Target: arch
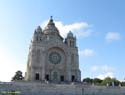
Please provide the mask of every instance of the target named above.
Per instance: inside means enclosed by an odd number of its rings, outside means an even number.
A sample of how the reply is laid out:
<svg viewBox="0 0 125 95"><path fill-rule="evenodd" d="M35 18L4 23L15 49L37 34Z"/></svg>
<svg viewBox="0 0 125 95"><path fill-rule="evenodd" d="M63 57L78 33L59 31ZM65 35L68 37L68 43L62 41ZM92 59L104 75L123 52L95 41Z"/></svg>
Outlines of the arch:
<svg viewBox="0 0 125 95"><path fill-rule="evenodd" d="M66 53L65 49L60 46L52 46L54 47L50 47L46 50L47 52L53 49L59 50L63 52L65 54Z"/></svg>
<svg viewBox="0 0 125 95"><path fill-rule="evenodd" d="M35 76L35 80L40 80L40 78L39 73L36 73Z"/></svg>

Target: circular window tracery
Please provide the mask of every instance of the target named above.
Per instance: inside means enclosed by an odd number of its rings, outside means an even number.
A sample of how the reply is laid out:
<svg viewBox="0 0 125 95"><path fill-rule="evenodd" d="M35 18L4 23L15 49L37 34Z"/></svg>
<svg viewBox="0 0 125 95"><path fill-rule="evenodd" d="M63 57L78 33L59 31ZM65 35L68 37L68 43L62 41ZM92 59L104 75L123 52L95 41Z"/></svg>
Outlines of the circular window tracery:
<svg viewBox="0 0 125 95"><path fill-rule="evenodd" d="M50 53L49 56L49 61L53 64L59 64L61 60L61 56L58 52L54 51Z"/></svg>

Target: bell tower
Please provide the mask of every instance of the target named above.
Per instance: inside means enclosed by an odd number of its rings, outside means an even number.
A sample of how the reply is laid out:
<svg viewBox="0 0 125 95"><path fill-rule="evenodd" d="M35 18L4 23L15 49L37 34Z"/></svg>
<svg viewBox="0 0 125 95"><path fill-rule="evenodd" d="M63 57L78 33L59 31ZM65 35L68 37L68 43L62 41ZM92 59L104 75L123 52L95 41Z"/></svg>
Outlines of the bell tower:
<svg viewBox="0 0 125 95"><path fill-rule="evenodd" d="M72 32L70 30L68 34L67 35L67 39L66 37L65 42L68 46L73 48L74 47L75 49L76 45L76 37L74 37Z"/></svg>

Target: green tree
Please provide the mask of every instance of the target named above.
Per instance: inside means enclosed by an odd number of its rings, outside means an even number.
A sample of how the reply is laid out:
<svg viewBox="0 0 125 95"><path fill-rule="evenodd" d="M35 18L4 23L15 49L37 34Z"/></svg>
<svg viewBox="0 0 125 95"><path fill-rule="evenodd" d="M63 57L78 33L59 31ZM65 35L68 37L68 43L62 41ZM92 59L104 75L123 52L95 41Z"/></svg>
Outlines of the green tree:
<svg viewBox="0 0 125 95"><path fill-rule="evenodd" d="M85 78L84 80L83 78L83 82L90 84L94 83L93 82L93 79L89 78Z"/></svg>
<svg viewBox="0 0 125 95"><path fill-rule="evenodd" d="M120 81L114 78L112 78L112 83L113 81L115 86L119 86L120 82Z"/></svg>
<svg viewBox="0 0 125 95"><path fill-rule="evenodd" d="M17 71L12 79L12 81L19 80L23 80L24 78L21 71Z"/></svg>
<svg viewBox="0 0 125 95"><path fill-rule="evenodd" d="M121 86L125 86L125 82L121 82Z"/></svg>
<svg viewBox="0 0 125 95"><path fill-rule="evenodd" d="M96 85L100 85L101 84L103 80L102 80L98 78L94 78L93 81L94 84Z"/></svg>
<svg viewBox="0 0 125 95"><path fill-rule="evenodd" d="M108 84L110 86L112 86L114 83L114 86L118 86L120 82L114 78L106 77L101 83L102 86L106 86Z"/></svg>

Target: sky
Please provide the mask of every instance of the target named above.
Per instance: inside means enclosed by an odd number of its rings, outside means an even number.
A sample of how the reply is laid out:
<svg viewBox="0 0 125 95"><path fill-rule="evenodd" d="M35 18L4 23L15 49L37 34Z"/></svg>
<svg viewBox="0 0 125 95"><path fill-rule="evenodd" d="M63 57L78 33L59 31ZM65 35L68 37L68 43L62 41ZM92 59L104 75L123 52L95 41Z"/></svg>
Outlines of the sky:
<svg viewBox="0 0 125 95"><path fill-rule="evenodd" d="M77 44L79 51L79 64L81 72L81 79L88 77L93 78L98 78L103 79L108 76L123 81L125 77L125 27L124 29L125 23L125 0L0 0L0 81L4 81L7 82L11 80L17 70L21 70L24 76L26 69L28 54L29 45L33 35L35 29L39 24L43 30L47 23L52 15L56 26L60 31L61 36L66 37L66 34L71 30L77 38Z"/></svg>

